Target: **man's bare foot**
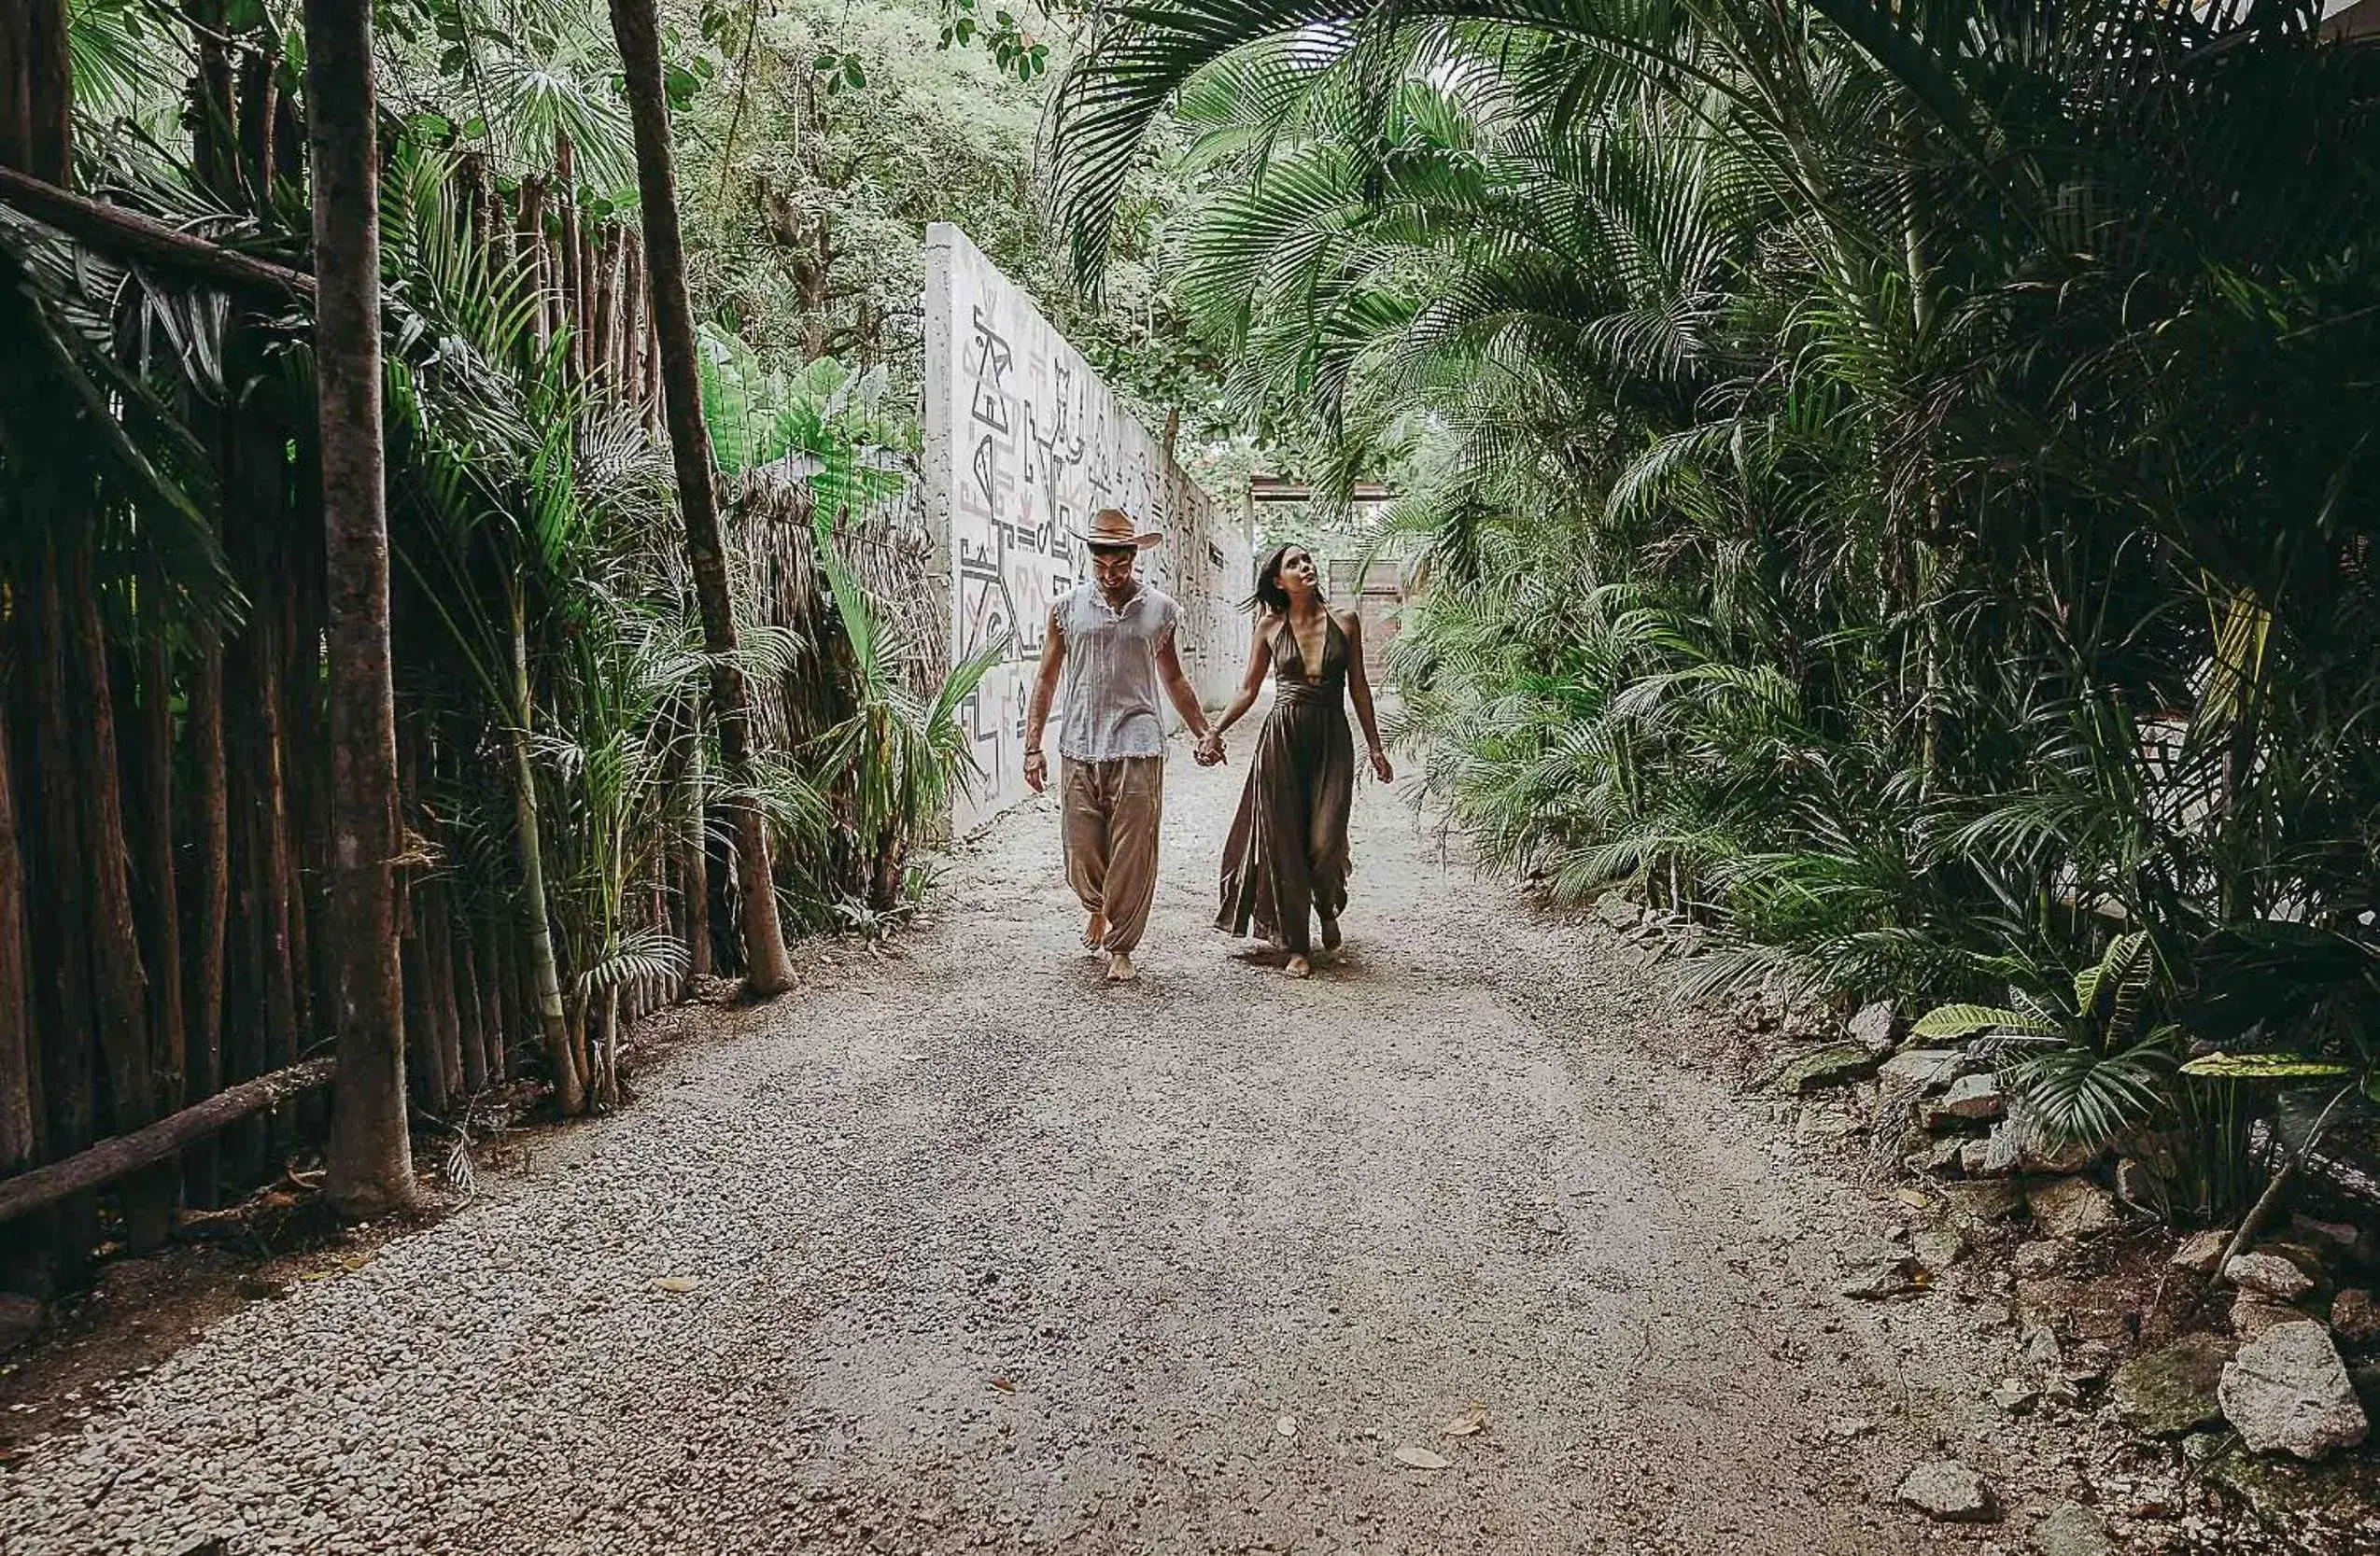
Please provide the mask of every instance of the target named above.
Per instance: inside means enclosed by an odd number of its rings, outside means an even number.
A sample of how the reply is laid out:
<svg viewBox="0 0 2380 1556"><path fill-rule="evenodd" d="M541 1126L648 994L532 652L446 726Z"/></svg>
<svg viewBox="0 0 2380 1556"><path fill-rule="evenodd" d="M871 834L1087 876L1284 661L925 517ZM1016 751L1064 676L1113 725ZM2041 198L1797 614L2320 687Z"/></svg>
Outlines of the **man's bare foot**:
<svg viewBox="0 0 2380 1556"><path fill-rule="evenodd" d="M1284 971L1287 975L1295 978L1305 978L1310 976L1312 970L1309 958L1304 955L1292 955L1285 966Z"/></svg>
<svg viewBox="0 0 2380 1556"><path fill-rule="evenodd" d="M1320 939L1321 948L1327 951L1335 951L1343 945L1343 934L1337 918L1325 917L1320 919Z"/></svg>
<svg viewBox="0 0 2380 1556"><path fill-rule="evenodd" d="M1096 954L1100 951L1108 926L1103 914L1093 913L1089 917L1083 934L1083 945L1086 951Z"/></svg>
<svg viewBox="0 0 2380 1556"><path fill-rule="evenodd" d="M1128 953L1119 952L1110 953L1106 977L1109 982L1125 983L1136 981L1139 975Z"/></svg>

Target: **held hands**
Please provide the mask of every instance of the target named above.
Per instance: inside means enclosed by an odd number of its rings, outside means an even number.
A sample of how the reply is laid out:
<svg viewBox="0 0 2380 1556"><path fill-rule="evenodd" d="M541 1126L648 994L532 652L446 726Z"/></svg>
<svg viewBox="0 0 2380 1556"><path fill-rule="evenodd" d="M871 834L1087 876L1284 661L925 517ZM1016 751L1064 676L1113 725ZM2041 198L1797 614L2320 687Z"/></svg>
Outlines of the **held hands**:
<svg viewBox="0 0 2380 1556"><path fill-rule="evenodd" d="M1210 729L1194 749L1194 759L1200 766L1209 766L1222 764L1227 760L1220 729Z"/></svg>
<svg viewBox="0 0 2380 1556"><path fill-rule="evenodd" d="M1037 795L1046 790L1048 775L1046 755L1038 750L1026 752L1024 759L1023 776L1030 790Z"/></svg>
<svg viewBox="0 0 2380 1556"><path fill-rule="evenodd" d="M1391 783L1394 778L1394 772L1389 759L1384 749L1375 745L1369 750L1370 764L1378 780L1384 784Z"/></svg>

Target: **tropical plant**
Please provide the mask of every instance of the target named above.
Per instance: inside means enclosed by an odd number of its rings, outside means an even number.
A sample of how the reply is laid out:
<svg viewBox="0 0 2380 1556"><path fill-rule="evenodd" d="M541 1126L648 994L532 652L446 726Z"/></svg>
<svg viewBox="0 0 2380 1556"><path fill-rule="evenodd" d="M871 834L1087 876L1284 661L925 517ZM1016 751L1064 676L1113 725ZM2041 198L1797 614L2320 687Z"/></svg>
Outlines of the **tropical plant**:
<svg viewBox="0 0 2380 1556"><path fill-rule="evenodd" d="M1570 897L1627 884L1720 930L1689 990L1975 998L2109 954L2178 971L2128 1026L2049 1002L2061 1035L2009 1053L2068 1128L2091 1135L2170 1108L2222 1115L2228 1092L2177 1073L2191 1000L2226 985L2221 940L2279 923L2369 946L2380 818L2380 608L2368 568L2380 512L2359 430L2338 420L2376 324L2380 52L2322 42L2303 4L2183 9L2117 0L2020 18L1983 5L1625 7L1149 3L1103 16L1055 100L1056 203L1082 276L1098 279L1126 176L1169 112L1188 127L1201 200L1183 240L1185 301L1227 360L1239 414L1302 437L1330 486L1387 470L1406 492L1391 523L1417 594L1392 653L1404 738L1426 748L1420 792L1477 835L1487 860Z"/></svg>

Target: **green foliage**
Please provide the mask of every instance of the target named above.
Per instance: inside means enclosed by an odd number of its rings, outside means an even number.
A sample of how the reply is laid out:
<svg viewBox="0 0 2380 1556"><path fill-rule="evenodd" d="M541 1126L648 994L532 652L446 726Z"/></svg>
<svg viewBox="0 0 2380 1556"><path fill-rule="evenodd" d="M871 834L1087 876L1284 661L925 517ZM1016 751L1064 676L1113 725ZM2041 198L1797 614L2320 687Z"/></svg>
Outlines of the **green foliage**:
<svg viewBox="0 0 2380 1556"><path fill-rule="evenodd" d="M1387 458L1406 497L1390 519L1420 593L1392 650L1401 737L1425 749L1419 794L1472 833L1486 860L1572 900L1625 881L1721 932L1688 988L1960 1001L1936 1025L2001 1049L2044 1126L2087 1139L2153 1117L2242 1134L2230 1092L2176 1072L2193 1044L2342 1056L2369 1026L2380 832L2380 601L2370 571L2380 498L2353 405L2380 337L2380 53L2319 42L2304 6L2190 12L2128 0L2045 14L1823 0L1808 7L1401 7L1151 2L1117 18L1060 83L1052 157L1076 264L1095 275L1116 252L1128 180L1170 112L1186 131L1203 199L1182 243L1184 301L1232 370L1226 400L1248 423L1298 428L1341 491ZM1997 1009L2011 982L2035 991L2040 1014Z"/></svg>

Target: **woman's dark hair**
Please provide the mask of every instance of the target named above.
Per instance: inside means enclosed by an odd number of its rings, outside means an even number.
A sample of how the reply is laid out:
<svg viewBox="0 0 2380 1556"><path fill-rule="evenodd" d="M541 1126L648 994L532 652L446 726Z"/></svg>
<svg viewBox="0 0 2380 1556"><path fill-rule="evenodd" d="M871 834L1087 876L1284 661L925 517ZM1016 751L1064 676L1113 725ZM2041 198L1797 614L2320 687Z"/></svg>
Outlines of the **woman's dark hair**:
<svg viewBox="0 0 2380 1556"><path fill-rule="evenodd" d="M1303 551L1311 558L1311 551L1291 541L1278 546L1268 554L1257 570L1253 593L1240 605L1243 610L1258 614L1267 610L1283 615L1288 613L1289 600L1279 582L1279 575L1287 555L1292 550ZM1322 595L1317 568L1317 595Z"/></svg>

